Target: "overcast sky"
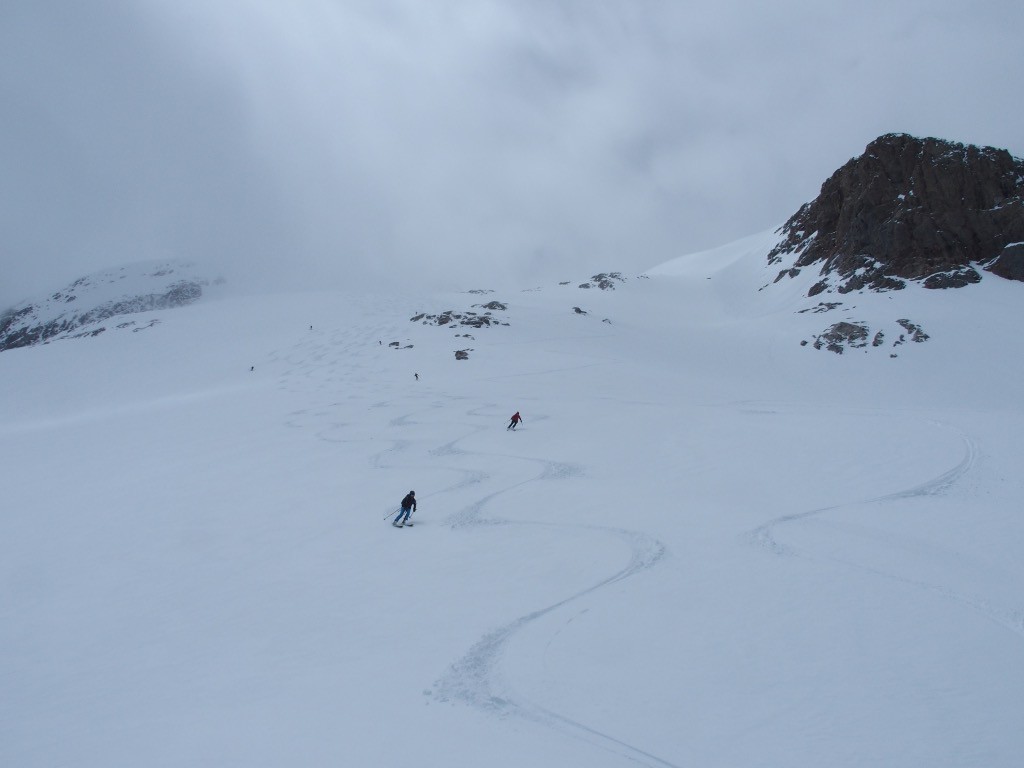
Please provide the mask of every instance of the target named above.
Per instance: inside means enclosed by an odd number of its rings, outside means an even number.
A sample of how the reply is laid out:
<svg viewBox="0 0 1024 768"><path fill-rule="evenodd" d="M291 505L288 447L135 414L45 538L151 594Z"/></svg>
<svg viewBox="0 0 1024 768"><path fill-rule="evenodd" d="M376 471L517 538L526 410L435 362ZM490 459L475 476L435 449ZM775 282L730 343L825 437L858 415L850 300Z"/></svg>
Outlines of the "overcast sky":
<svg viewBox="0 0 1024 768"><path fill-rule="evenodd" d="M102 267L167 256L213 261L233 279L247 274L363 283L401 278L411 283L493 288L583 277L609 268L632 272L780 224L815 194L829 175L881 133L898 131L1002 147L1024 156L1024 57L1020 52L1024 5L1020 0L804 0L691 2L664 0L1 0L0 13L0 304L7 306Z"/></svg>

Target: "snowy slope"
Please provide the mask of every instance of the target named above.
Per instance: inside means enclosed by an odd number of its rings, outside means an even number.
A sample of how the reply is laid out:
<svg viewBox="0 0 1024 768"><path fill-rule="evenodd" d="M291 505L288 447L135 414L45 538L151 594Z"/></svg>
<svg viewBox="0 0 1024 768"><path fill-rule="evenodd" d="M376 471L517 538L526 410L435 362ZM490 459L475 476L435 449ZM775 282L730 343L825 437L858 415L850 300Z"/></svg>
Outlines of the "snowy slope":
<svg viewBox="0 0 1024 768"><path fill-rule="evenodd" d="M0 451L5 501L0 532L0 764L24 766L297 765L1016 766L1024 747L1024 630L1020 380L1024 354L1013 328L1020 286L991 279L957 292L852 297L868 320L896 301L932 333L930 341L889 353L832 354L799 344L826 323L769 288L756 241L668 264L603 291L566 283L520 292L384 297L327 293L223 297L152 315L161 321L143 334L110 334L0 353ZM409 322L420 313L463 312L491 299L505 303L500 325L476 329ZM410 488L421 500L414 527L396 530L383 519ZM504 429L516 409L526 421L515 433Z"/></svg>

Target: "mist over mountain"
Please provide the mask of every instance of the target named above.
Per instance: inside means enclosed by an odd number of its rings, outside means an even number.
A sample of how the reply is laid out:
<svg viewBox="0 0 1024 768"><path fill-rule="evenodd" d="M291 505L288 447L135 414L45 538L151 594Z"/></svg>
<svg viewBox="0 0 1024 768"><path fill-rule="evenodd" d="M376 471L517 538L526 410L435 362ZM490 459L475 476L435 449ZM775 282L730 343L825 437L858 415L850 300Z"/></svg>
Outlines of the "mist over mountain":
<svg viewBox="0 0 1024 768"><path fill-rule="evenodd" d="M383 280L440 290L491 281L522 287L613 268L630 273L782 223L867 138L890 129L1012 149L1024 146L1024 106L1005 95L1023 89L1022 72L1006 63L1024 23L1024 6L999 1L962 8L912 0L897 4L839 2L824 6L791 0L769 9L734 0L714 4L534 2L441 0L428 6L407 0L314 0L229 2L114 0L85 4L6 0L0 34L0 94L6 107L0 126L0 308L32 299L107 267L155 258L219 263L212 270L267 284L370 287Z"/></svg>
<svg viewBox="0 0 1024 768"><path fill-rule="evenodd" d="M779 282L792 282L801 294L790 299L793 313L829 316L829 324L798 339L802 344L839 353L849 349L884 351L897 358L897 346L928 341L933 335L899 302L878 302L871 294L901 290L912 284L928 289L965 287L980 282L982 272L1014 281L1024 281L1024 162L1004 150L887 133L869 144L862 156L851 159L823 184L819 196L803 206L773 234L752 238L752 249L762 249L767 265L776 269L773 279L757 288L779 294ZM119 316L183 305L198 300L211 283L211 267L166 263L118 268L78 280L45 299L13 307L0 317L0 350L107 331L108 327L129 328L134 322L103 323ZM427 308L412 319L425 323L479 327L498 321L481 303L459 308ZM584 288L613 289L623 274L604 272L583 281L561 281ZM311 274L278 281L276 290L288 290L306 283ZM506 273L493 273L494 285L510 287ZM245 287L252 275L247 271L231 275ZM467 282L486 271L486 267L465 273ZM669 262L651 273L673 272ZM259 291L274 291L273 283L263 283ZM338 287L331 280L321 279L322 287ZM587 314L587 309L573 304L576 314ZM421 284L428 295L436 289ZM401 281L387 280L395 288Z"/></svg>

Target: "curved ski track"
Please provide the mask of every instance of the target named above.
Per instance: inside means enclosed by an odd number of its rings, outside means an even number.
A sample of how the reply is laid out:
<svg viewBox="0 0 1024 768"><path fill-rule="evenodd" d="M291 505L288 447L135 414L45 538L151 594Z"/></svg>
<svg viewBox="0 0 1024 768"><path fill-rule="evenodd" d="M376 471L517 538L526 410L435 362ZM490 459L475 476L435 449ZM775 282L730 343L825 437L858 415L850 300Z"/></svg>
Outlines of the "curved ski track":
<svg viewBox="0 0 1024 768"><path fill-rule="evenodd" d="M506 647L520 630L539 619L605 587L651 569L667 554L663 543L640 532L596 526L573 526L574 530L582 528L604 532L625 542L631 551L629 561L618 571L577 593L515 619L479 639L433 686L433 698L444 702L459 701L489 713L522 718L557 731L641 765L680 768L676 764L556 712L547 709L513 693L503 681L500 664ZM290 367L281 374L279 388L290 391L321 391L340 381L339 366L346 372L345 381L372 384L357 362L348 347L359 348L375 334L354 333L355 343L347 345L335 337L326 341L320 333L298 345L281 357L272 354L271 361L285 363ZM538 474L492 492L445 519L453 529L475 526L509 525L569 528L558 524L518 522L482 517L485 507L495 498L529 483L581 476L582 468L568 463L504 454L487 455L541 465ZM337 421L324 425L322 421L335 415L330 410L344 403L333 402L326 406L291 411L287 426L313 429L317 439L333 442L347 442L332 432L343 431L346 423ZM426 495L432 497L482 483L491 478L487 472L454 466L433 466L432 469L453 471L464 476L459 482ZM429 454L436 457L467 455L457 444L489 427L473 426L467 434L431 449ZM394 457L410 446L406 440L392 440L391 446L370 456L372 467L385 467L386 457ZM491 418L498 404L488 402L467 410L466 416ZM404 426L421 410L392 417L388 426ZM341 351L341 346L349 358L342 364L331 352ZM385 408L394 404L391 400L374 402L373 408ZM444 407L437 402L422 411ZM347 399L362 399L355 393Z"/></svg>
<svg viewBox="0 0 1024 768"><path fill-rule="evenodd" d="M765 523L752 530L747 536L751 542L779 556L798 557L808 559L818 558L781 542L776 538L776 529L787 524L823 515L836 510L877 505L904 499L944 495L973 470L977 460L978 450L975 441L962 432L946 424L931 422L937 426L956 431L963 443L963 456L956 465L921 484L885 495L781 516ZM931 593L966 606L1013 633L1024 637L1024 611L998 607L984 597L961 593L947 586L906 577L896 573L885 571L842 558L827 557L834 562Z"/></svg>
<svg viewBox="0 0 1024 768"><path fill-rule="evenodd" d="M433 696L443 702L460 701L488 712L505 716L514 715L552 728L641 764L677 768L674 764L614 737L538 705L513 692L503 679L500 666L506 647L518 632L531 623L607 586L653 568L667 554L663 543L640 532L597 526L575 526L603 532L622 540L630 549L630 558L624 567L598 582L568 597L519 617L485 635L433 685ZM572 464L504 454L491 454L502 458L541 464L541 472L535 476L493 492L448 517L446 521L454 528L482 525L511 525L556 528L569 528L558 524L518 522L482 517L483 510L494 498L529 483L580 476L582 469ZM457 453L457 440L435 449L435 453Z"/></svg>
<svg viewBox="0 0 1024 768"><path fill-rule="evenodd" d="M443 702L461 702L493 715L518 717L559 732L638 764L674 768L678 766L654 754L532 702L517 693L502 677L501 662L506 649L520 631L535 621L605 587L651 569L666 555L664 544L640 532L588 526L625 541L631 552L630 561L616 572L577 593L512 620L482 637L433 684L432 697ZM289 366L281 377L281 388L310 394L312 390L325 391L341 383L374 386L359 358L366 354L365 339L380 335L376 330L367 334L351 331L351 341L316 334L280 357L271 354L270 360ZM961 460L928 481L890 494L783 515L763 523L745 536L751 543L780 557L821 558L779 541L778 530L789 524L828 514L835 510L879 505L903 499L943 495L968 475L976 464L978 449L973 439L958 431L964 447ZM836 557L828 557L832 562L925 591L967 607L1019 636L1024 636L1024 612L1000 607L981 596L964 594L944 585L919 580ZM521 525L562 527L555 524L516 522L484 517L484 510L493 499L529 483L578 476L582 469L574 465L528 457L500 455L504 458L541 465L538 474L484 495L445 520L453 528L499 525ZM344 443L345 422L325 422L343 402L339 400L322 407L293 411L288 422L290 426L313 429L318 439ZM434 466L463 476L458 482L428 495L434 496L481 484L491 478L487 472L455 466ZM488 427L472 426L465 435L435 447L428 453L438 458L468 455L457 444ZM373 467L385 466L386 457L398 456L411 445L405 440L393 440L390 447L371 456ZM410 422L416 414L451 404L435 402L421 410L393 417L388 424L399 427ZM469 417L491 417L497 404L480 404L464 412ZM387 399L374 402L371 408L391 408L395 402ZM343 399L366 402L365 394L352 393ZM954 429L948 425L932 422L944 428Z"/></svg>
<svg viewBox="0 0 1024 768"><path fill-rule="evenodd" d="M619 570L598 582L572 595L519 617L482 637L433 684L432 696L442 702L462 702L486 712L503 716L517 716L553 729L642 765L678 768L675 764L591 727L536 704L513 692L505 682L501 670L501 661L507 646L519 631L535 621L605 587L653 568L666 554L666 548L661 542L640 532L597 526L571 526L575 530L582 528L603 532L624 542L630 550L630 560ZM516 522L483 516L483 511L493 499L529 483L569 478L582 475L582 468L572 464L535 458L496 453L487 455L541 465L540 473L492 492L445 518L445 522L454 529L476 526L511 525L559 529L570 527L549 523ZM429 495L434 496L481 483L491 477L486 472L439 466L435 469L455 470L465 475L463 480ZM468 454L457 446L463 440L489 428L480 426L461 437L438 446L430 451L431 455L441 457ZM374 466L381 466L384 457L405 447L397 444L373 457ZM480 416L482 410L496 410L496 404L486 404L467 412L467 416ZM403 423L415 414L407 414L391 423Z"/></svg>

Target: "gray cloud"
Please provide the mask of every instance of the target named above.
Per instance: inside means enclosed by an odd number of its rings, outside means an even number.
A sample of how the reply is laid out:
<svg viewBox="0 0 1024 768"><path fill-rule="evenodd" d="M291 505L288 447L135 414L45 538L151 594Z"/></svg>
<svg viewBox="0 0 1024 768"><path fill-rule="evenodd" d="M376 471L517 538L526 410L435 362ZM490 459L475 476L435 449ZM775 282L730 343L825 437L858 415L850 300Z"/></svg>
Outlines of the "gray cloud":
<svg viewBox="0 0 1024 768"><path fill-rule="evenodd" d="M779 224L814 194L830 173L881 132L903 131L1024 151L1023 68L1014 52L1024 12L1017 2L781 2L765 8L733 0L706 6L648 0L589 2L353 0L91 0L7 0L0 12L0 303L10 303L91 270L146 258L180 256L212 261L237 279L429 282L467 287L487 278L523 283L612 269L635 270Z"/></svg>

